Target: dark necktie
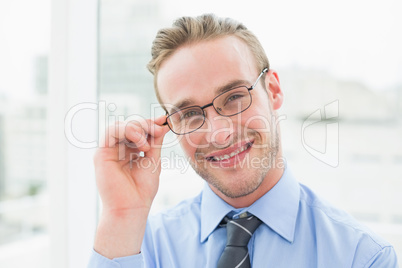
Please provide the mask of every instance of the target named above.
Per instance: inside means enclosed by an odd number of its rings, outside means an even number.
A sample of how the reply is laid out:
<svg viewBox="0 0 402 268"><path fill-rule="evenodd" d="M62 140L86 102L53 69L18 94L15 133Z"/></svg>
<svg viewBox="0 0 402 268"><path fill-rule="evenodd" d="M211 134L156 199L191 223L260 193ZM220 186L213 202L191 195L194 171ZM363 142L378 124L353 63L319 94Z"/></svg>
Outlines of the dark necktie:
<svg viewBox="0 0 402 268"><path fill-rule="evenodd" d="M252 235L261 223L261 222L258 218L254 216L249 217L232 220L225 217L224 222L226 222L227 236L227 243L225 248L218 262L217 268L251 268L250 261L247 245Z"/></svg>

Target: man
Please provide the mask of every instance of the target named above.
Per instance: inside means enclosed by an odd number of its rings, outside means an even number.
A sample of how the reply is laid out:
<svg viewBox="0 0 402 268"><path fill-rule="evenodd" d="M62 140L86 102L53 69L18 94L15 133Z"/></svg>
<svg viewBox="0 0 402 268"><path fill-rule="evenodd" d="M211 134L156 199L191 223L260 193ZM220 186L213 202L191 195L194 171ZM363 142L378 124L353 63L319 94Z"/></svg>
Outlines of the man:
<svg viewBox="0 0 402 268"><path fill-rule="evenodd" d="M210 14L194 18L183 17L176 21L172 28L162 29L155 38L152 50L152 59L148 67L154 75L155 88L158 99L168 115L140 122L119 123L110 127L106 139L106 148L100 148L95 156L96 179L103 205L103 209L96 235L94 250L89 267L309 267L397 267L396 255L392 246L356 222L351 217L320 200L311 190L297 182L283 161L279 128L275 119L283 101L283 95L277 73L269 68L269 62L257 38L241 24L231 19L220 19ZM185 201L163 213L148 218L152 202L157 192L160 172L158 164L163 137L170 130L177 134L181 145L193 168L207 183L199 196Z"/></svg>

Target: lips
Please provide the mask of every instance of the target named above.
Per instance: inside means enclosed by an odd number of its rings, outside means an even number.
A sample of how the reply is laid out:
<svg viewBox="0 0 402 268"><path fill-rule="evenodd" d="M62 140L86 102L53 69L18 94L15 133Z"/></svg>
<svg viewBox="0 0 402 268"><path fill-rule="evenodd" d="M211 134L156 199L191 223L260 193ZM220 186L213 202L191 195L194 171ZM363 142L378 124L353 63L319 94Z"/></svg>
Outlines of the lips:
<svg viewBox="0 0 402 268"><path fill-rule="evenodd" d="M254 141L249 142L243 141L241 143L226 149L215 152L207 156L206 159L207 161L216 162L226 160L234 157L240 154L248 149L252 146L253 142Z"/></svg>

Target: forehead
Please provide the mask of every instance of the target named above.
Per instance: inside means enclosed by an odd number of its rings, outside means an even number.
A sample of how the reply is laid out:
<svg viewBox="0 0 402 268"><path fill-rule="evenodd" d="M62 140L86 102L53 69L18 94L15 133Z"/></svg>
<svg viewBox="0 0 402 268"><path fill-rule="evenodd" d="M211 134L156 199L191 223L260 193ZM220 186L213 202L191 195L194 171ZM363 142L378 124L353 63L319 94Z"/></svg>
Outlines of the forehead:
<svg viewBox="0 0 402 268"><path fill-rule="evenodd" d="M250 80L258 73L255 60L248 47L245 43L236 37L232 36L225 37L184 46L180 48L164 62L162 64L158 72L157 83L160 96L163 103L168 105L172 105L184 99L190 99L196 102L200 102L206 99L214 97L215 89L224 86L234 80Z"/></svg>

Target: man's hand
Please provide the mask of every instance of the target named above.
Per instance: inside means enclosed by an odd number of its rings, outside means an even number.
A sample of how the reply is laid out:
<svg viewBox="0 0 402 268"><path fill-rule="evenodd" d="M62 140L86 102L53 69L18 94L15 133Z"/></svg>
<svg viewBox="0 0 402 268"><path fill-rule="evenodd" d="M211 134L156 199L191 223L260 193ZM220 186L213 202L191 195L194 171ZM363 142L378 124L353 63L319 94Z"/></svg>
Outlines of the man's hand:
<svg viewBox="0 0 402 268"><path fill-rule="evenodd" d="M95 250L106 257L111 258L133 255L139 252L144 234L147 217L153 200L157 192L159 183L161 146L165 135L169 130L168 126L163 126L167 116L162 116L154 120L132 121L127 123L119 122L108 128L106 136L102 143L106 146L97 150L94 160L97 185L102 202L103 209L95 240Z"/></svg>

